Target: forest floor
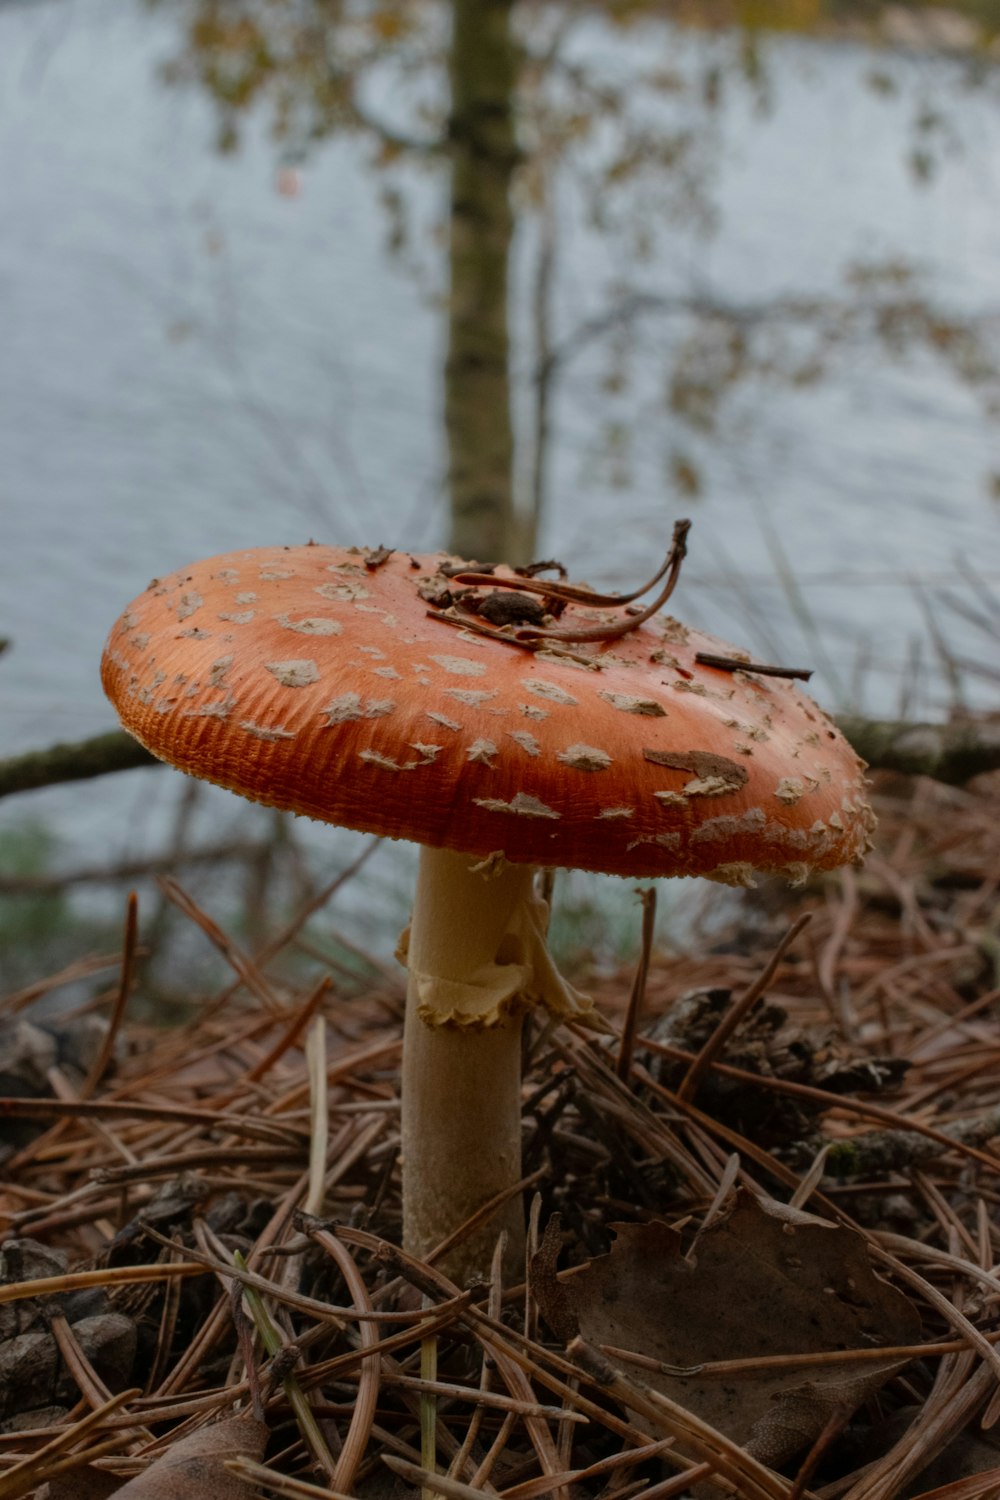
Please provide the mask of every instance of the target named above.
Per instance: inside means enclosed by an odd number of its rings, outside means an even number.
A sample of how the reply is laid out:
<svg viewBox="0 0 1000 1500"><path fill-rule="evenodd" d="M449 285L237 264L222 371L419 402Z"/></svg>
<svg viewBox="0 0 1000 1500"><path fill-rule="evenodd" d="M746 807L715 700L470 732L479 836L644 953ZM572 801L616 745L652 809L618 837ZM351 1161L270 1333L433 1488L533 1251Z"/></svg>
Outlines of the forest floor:
<svg viewBox="0 0 1000 1500"><path fill-rule="evenodd" d="M399 1250L398 1092L402 983L392 979L345 998L325 979L298 991L267 961L253 962L192 902L189 912L231 967L232 983L170 1031L130 1021L129 1002L141 988L134 921L127 924L119 979L74 1017L42 1021L36 1008L56 981L38 983L0 1003L1 1094L0 1180L0 1497L226 1500L265 1495L519 1499L738 1496L750 1500L983 1500L1000 1495L1000 1268L1000 775L958 789L894 776L878 780L879 844L866 865L795 891L768 881L741 905L738 920L703 953L651 953L644 987L631 972L573 976L593 993L615 1034L534 1025L525 1063L523 1192L529 1218L527 1267L464 1289Z"/></svg>

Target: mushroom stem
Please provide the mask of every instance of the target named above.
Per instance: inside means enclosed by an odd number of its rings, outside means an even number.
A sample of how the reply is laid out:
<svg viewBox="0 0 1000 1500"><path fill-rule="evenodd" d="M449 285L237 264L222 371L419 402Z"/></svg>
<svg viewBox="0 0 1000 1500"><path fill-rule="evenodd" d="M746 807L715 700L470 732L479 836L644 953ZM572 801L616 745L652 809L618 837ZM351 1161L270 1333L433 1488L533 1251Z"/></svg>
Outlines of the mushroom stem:
<svg viewBox="0 0 1000 1500"><path fill-rule="evenodd" d="M409 970L402 1071L402 1164L405 1249L423 1257L493 1197L518 1182L521 1160L521 1038L526 989L534 983L532 947L518 936L534 906L534 866L506 864L476 868L470 856L423 847L409 940ZM513 1270L523 1257L524 1231L523 1206L516 1195L438 1263L460 1282L474 1273L487 1274L498 1234L508 1232L508 1262Z"/></svg>

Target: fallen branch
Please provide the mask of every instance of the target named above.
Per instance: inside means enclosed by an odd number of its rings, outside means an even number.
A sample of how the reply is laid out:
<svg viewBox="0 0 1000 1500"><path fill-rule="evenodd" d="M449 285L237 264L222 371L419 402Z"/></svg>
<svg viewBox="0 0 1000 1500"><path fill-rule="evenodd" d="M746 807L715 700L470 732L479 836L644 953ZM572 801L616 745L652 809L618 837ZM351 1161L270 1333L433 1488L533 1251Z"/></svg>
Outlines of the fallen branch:
<svg viewBox="0 0 1000 1500"><path fill-rule="evenodd" d="M32 751L0 761L0 797L76 780L87 779L115 771L158 763L142 745L122 731L112 731L86 740L68 743L58 743L43 750Z"/></svg>
<svg viewBox="0 0 1000 1500"><path fill-rule="evenodd" d="M955 720L944 724L934 724L871 720L856 715L837 719L839 727L859 754L875 769L896 771L912 775L923 775L948 784L960 785L977 775L1000 769L1000 719L975 718Z"/></svg>

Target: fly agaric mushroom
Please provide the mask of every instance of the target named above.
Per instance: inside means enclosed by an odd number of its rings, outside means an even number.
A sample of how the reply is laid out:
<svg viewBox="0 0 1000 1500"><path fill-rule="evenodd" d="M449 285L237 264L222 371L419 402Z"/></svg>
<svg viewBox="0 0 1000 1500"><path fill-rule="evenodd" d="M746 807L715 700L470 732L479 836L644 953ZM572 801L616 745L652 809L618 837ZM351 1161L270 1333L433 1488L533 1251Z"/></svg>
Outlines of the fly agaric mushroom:
<svg viewBox="0 0 1000 1500"><path fill-rule="evenodd" d="M785 677L761 675L744 655L657 612L676 581L687 528L682 522L661 573L662 593L642 611L626 598L532 579L503 567L474 573L455 558L313 545L246 551L217 557L150 584L111 631L103 662L103 683L126 728L160 759L267 805L424 846L406 953L409 973L402 1074L404 1243L424 1255L520 1176L520 1022L537 1002L557 1016L598 1024L590 1002L561 979L545 947L545 907L534 892L538 866L573 867L637 878L696 874L733 885L752 885L752 871L782 872L794 881L863 856L874 821L864 793L863 764L822 711ZM453 1275L484 1267L501 1226L517 1245L523 1232L521 1205L509 1200L448 1262Z"/></svg>

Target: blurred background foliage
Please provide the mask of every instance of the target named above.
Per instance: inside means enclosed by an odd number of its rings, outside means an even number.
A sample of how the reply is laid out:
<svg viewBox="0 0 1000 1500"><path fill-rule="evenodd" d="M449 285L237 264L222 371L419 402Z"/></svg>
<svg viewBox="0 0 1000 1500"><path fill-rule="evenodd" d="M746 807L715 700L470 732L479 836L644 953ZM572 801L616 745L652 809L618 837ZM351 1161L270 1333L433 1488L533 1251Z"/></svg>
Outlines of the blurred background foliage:
<svg viewBox="0 0 1000 1500"><path fill-rule="evenodd" d="M817 384L843 347L878 341L892 358L926 349L979 391L990 417L1000 416L1000 371L995 358L995 327L936 304L915 262L899 257L847 266L839 295L792 295L733 305L710 295L656 296L643 290L642 273L680 225L710 234L716 213L717 115L733 89L748 91L758 112L766 114L780 85L780 65L767 50L771 34L793 33L819 39L886 39L958 55L962 67L948 89L995 88L1000 12L989 0L966 0L953 8L846 0L738 0L738 4L648 0L547 4L521 0L381 0L364 6L341 0L151 0L180 12L185 43L163 70L168 82L204 88L217 106L219 149L237 150L245 116L263 111L285 165L278 185L296 192L296 171L325 138L344 130L363 136L376 177L405 162L448 175L448 206L441 226L450 261L444 382L452 549L463 556L527 562L536 554L547 508L546 463L553 387L582 348L599 341L605 358L604 392L627 406L635 322L666 324L662 381L667 409L677 419L663 465L680 499L696 498L704 484L698 461L676 432L712 437L735 387ZM612 306L556 344L552 332L557 260L564 228L554 194L570 175L578 187L588 223L612 240L621 269ZM514 440L508 303L518 214L534 219L537 242L530 297L533 379L520 456ZM627 71L608 65L599 45L577 45L597 16L626 33L652 21L710 32L719 43L699 58L652 48ZM931 179L940 156L956 147L941 79L914 104L907 154L911 173ZM627 469L631 422L614 411L604 423L604 453L609 481ZM403 256L412 242L404 193L384 181L390 249ZM891 72L872 66L866 86L890 96L896 88Z"/></svg>

